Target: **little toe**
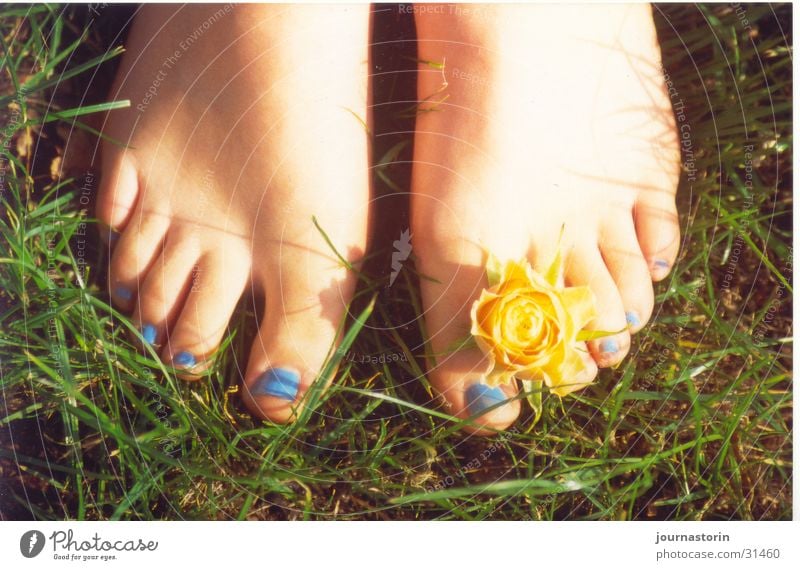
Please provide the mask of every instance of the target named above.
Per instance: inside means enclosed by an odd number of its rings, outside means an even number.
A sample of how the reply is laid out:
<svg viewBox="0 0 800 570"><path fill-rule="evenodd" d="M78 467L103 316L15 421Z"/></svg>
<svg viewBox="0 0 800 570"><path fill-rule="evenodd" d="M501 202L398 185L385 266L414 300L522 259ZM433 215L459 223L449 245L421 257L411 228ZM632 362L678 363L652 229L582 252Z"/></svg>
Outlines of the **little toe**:
<svg viewBox="0 0 800 570"><path fill-rule="evenodd" d="M96 208L97 217L101 224L100 231L101 237L108 242L112 242L119 237L119 233L125 226L132 214L137 201L139 190L139 181L138 172L133 162L132 155L124 151L113 148L109 145L105 145Z"/></svg>
<svg viewBox="0 0 800 570"><path fill-rule="evenodd" d="M657 281L663 279L668 275L676 260L680 244L680 234L678 222L678 215L674 199L674 193L664 197L659 193L655 195L648 193L640 196L634 207L634 217L639 244L642 252L647 263L652 280Z"/></svg>

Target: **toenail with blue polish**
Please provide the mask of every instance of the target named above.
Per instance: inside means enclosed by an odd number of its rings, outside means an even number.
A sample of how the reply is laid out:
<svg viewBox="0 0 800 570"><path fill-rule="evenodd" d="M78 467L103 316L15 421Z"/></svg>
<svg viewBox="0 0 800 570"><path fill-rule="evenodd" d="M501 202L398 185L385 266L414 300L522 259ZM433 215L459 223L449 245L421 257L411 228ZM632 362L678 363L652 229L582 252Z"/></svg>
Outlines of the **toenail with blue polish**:
<svg viewBox="0 0 800 570"><path fill-rule="evenodd" d="M173 362L174 366L185 367L190 367L196 365L196 361L195 356L188 352L184 351L179 353L174 357Z"/></svg>
<svg viewBox="0 0 800 570"><path fill-rule="evenodd" d="M156 339L157 333L156 328L152 325L144 325L141 330L141 333L144 341L149 344L154 344Z"/></svg>
<svg viewBox="0 0 800 570"><path fill-rule="evenodd" d="M653 264L656 269L667 269L671 266L670 265L666 260L661 259L658 259L654 260Z"/></svg>
<svg viewBox="0 0 800 570"><path fill-rule="evenodd" d="M298 392L300 381L300 377L299 373L291 369L279 368L273 368L266 371L260 376L257 379L250 390L251 394L255 396L272 396L289 401L293 401L296 397Z"/></svg>
<svg viewBox="0 0 800 570"><path fill-rule="evenodd" d="M465 395L468 412L472 415L476 415L491 407L509 399L499 387L492 387L482 384L473 384L467 388Z"/></svg>
<svg viewBox="0 0 800 570"><path fill-rule="evenodd" d="M630 327L635 327L640 324L640 320L637 313L633 311L628 311L630 312L626 312L626 321Z"/></svg>
<svg viewBox="0 0 800 570"><path fill-rule="evenodd" d="M133 294L131 290L123 286L119 286L114 289L115 294L118 298L123 300L128 301L132 299Z"/></svg>
<svg viewBox="0 0 800 570"><path fill-rule="evenodd" d="M121 234L118 232L114 230L109 230L108 237L109 243L113 244L114 243L118 240Z"/></svg>
<svg viewBox="0 0 800 570"><path fill-rule="evenodd" d="M601 352L606 353L615 353L619 351L619 342L615 339L606 339L601 342L600 346Z"/></svg>

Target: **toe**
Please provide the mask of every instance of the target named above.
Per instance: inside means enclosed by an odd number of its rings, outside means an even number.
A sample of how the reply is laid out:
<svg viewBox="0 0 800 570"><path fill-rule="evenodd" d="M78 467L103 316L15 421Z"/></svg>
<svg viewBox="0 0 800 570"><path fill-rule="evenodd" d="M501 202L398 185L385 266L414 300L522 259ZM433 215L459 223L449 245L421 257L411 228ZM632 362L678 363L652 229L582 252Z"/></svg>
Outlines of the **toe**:
<svg viewBox="0 0 800 570"><path fill-rule="evenodd" d="M654 297L650 269L640 250L633 223L614 223L604 230L601 238L600 249L604 260L619 292L624 307L627 324L630 332L638 332L650 318L654 302Z"/></svg>
<svg viewBox="0 0 800 570"><path fill-rule="evenodd" d="M520 400L516 397L519 391L516 383L497 386L488 386L484 380L486 361L478 351L466 350L437 358L437 364L431 367L428 374L431 383L444 400L446 408L454 415L471 423L462 427L465 432L481 435L491 435L512 425L519 415L521 408Z"/></svg>
<svg viewBox="0 0 800 570"><path fill-rule="evenodd" d="M160 346L165 342L168 332L177 319L191 284L192 271L198 260L199 253L193 243L168 237L163 252L152 265L142 283L140 288L136 307L133 313L133 320L137 325L143 340L148 344Z"/></svg>
<svg viewBox="0 0 800 570"><path fill-rule="evenodd" d="M245 288L250 269L247 253L244 247L239 248L229 245L205 253L191 269L188 281L186 299L176 323L169 334L167 343L163 350L162 358L180 371L179 376L187 380L196 379L207 368L226 331L228 323Z"/></svg>
<svg viewBox="0 0 800 570"><path fill-rule="evenodd" d="M634 208L634 218L640 247L648 266L652 280L657 281L667 276L676 261L680 243L680 235L678 221L678 215L673 192L663 192L652 191L641 194L637 201Z"/></svg>
<svg viewBox="0 0 800 570"><path fill-rule="evenodd" d="M327 255L324 244L320 244L320 250L309 248L304 251L288 246L283 249L279 263L267 263L259 266L255 279L264 284L267 300L263 318L253 344L244 381L243 400L254 415L278 423L286 423L296 420L307 399L305 397L312 384L317 381L328 357L332 354L338 339L339 329L346 316L346 306L342 301L352 298L355 285L355 276ZM350 263L356 263L362 249L352 246L336 249L350 252ZM326 379L327 384L333 380L335 372ZM340 237L333 243L348 243Z"/></svg>
<svg viewBox="0 0 800 570"><path fill-rule="evenodd" d="M579 343L578 347L581 353L584 362L585 368L574 380L575 387L583 387L593 382L598 373L598 367L586 343Z"/></svg>
<svg viewBox="0 0 800 570"><path fill-rule="evenodd" d="M470 335L470 307L488 284L483 266L483 250L465 237L452 239L432 237L420 228L419 235L426 235L431 239L421 239L417 248L421 273L432 278L421 281L422 296L425 308L425 322L432 354L428 362L428 380L441 398L448 412L471 423L464 425L464 431L484 435L490 435L510 426L519 416L521 407L516 383L491 388L484 382L487 363L479 349L458 349L458 344ZM490 250L504 254L502 246L498 245ZM504 257L512 259L520 256L510 253Z"/></svg>
<svg viewBox="0 0 800 570"><path fill-rule="evenodd" d="M131 154L111 147L107 143L104 147L104 153L96 209L98 219L101 223L100 234L103 239L113 242L125 226L132 214L136 203L139 189L138 176Z"/></svg>
<svg viewBox="0 0 800 570"><path fill-rule="evenodd" d="M304 402L304 396L315 381L336 339L336 330L332 324L323 323L310 311L306 314L291 314L276 310L269 310L259 326L259 333L254 342L244 382L245 387L243 397L247 406L256 416L278 423L287 423L296 419Z"/></svg>
<svg viewBox="0 0 800 570"><path fill-rule="evenodd" d="M130 221L120 237L112 258L109 270L109 287L112 300L125 311L133 308L138 290L151 263L156 259L169 226L169 219L163 215L149 215L134 216Z"/></svg>
<svg viewBox="0 0 800 570"><path fill-rule="evenodd" d="M599 367L608 367L619 363L626 355L630 345L630 333L628 332L624 305L618 289L598 249L587 245L570 256L565 269L565 276L569 286L588 285L595 295L598 316L585 328L589 331L608 331L614 333L588 342L589 351Z"/></svg>

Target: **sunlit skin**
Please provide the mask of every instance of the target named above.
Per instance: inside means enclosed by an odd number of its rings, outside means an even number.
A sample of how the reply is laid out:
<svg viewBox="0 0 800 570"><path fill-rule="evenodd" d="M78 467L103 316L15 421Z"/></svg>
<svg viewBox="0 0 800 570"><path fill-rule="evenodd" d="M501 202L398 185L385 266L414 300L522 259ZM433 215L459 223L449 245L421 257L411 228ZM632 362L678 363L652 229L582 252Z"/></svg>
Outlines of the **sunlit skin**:
<svg viewBox="0 0 800 570"><path fill-rule="evenodd" d="M337 251L356 264L365 255L369 209L368 96L369 6L206 6L146 6L138 14L111 97L131 100L131 108L109 112L101 130L129 148L103 143L98 213L110 246L109 292L116 305L132 313L142 341L151 344L186 379L200 378L217 349L239 299L247 292L265 303L264 314L243 375L245 402L255 415L283 423L296 417L297 405L328 357L354 291L355 276L337 259L312 220L315 216ZM644 327L653 309L652 281L665 278L676 260L679 238L675 200L679 153L670 103L649 6L473 6L467 9L415 6L420 65L418 77L419 112L415 132L412 195L413 254L421 272L436 279L420 281L432 354L441 354L470 331L470 307L486 284L484 265L487 251L503 259L528 259L538 272L562 249L565 286L588 286L597 301L597 315L586 329L615 333L575 347L585 364L574 383L588 384L600 368L617 364L626 356L632 334ZM430 363L429 376L450 412L462 418L481 415L474 404L501 401L518 393L514 381L490 390L482 382L485 359L478 349L450 354ZM477 418L476 430L507 427L519 414L518 400ZM393 261L393 267L412 252L410 241Z"/></svg>
<svg viewBox="0 0 800 570"><path fill-rule="evenodd" d="M481 350L447 351L470 331L470 308L486 284L484 266L487 250L502 259L529 259L536 271L543 272L559 247L564 257L565 285L587 285L595 295L598 313L586 330L617 333L579 346L586 359L586 369L574 382L587 383L595 377L598 368L616 365L627 355L632 335L646 325L653 308L653 282L667 277L680 247L675 198L680 165L675 124L663 76L651 8L646 5L585 6L523 5L471 6L469 12L415 5L420 58L418 94L423 110L416 123L412 200L412 228L420 271L436 279L420 281L432 354L443 355L429 365L429 377L450 411L462 418L473 417L481 434L509 426L519 415L519 399L476 417L483 410L519 393L514 381L499 388L487 387L481 376L486 364Z"/></svg>
<svg viewBox="0 0 800 570"><path fill-rule="evenodd" d="M266 305L244 374L244 401L255 415L283 423L295 417L298 403L323 366L353 293L356 278L341 265L312 221L314 216L338 251L354 264L363 257L366 244L368 195L367 134L365 130L369 7L242 5L231 7L145 5L137 16L112 93L114 100L131 99L131 109L108 113L102 132L129 145L127 151L104 142L98 216L107 228L112 248L108 286L114 303L131 313L144 341L155 346L165 363L173 365L185 379L199 378L215 353L240 297L247 292Z"/></svg>

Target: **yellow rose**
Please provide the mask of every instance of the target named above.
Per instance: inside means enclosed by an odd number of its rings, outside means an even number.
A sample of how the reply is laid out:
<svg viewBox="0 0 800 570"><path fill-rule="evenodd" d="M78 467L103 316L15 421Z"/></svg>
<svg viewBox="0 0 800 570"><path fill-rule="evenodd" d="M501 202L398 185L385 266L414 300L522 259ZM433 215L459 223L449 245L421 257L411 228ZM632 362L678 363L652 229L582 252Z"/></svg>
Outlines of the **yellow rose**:
<svg viewBox="0 0 800 570"><path fill-rule="evenodd" d="M494 259L494 268L488 267L491 288L484 289L471 310L472 325L471 332L479 346L489 361L486 377L487 383L492 386L510 382L515 378L522 380L544 381L553 393L562 396L584 387L575 380L586 367L577 346L579 333L596 315L593 295L588 287L559 287L560 256L544 276L535 272L526 260L519 262L510 261L501 266Z"/></svg>

